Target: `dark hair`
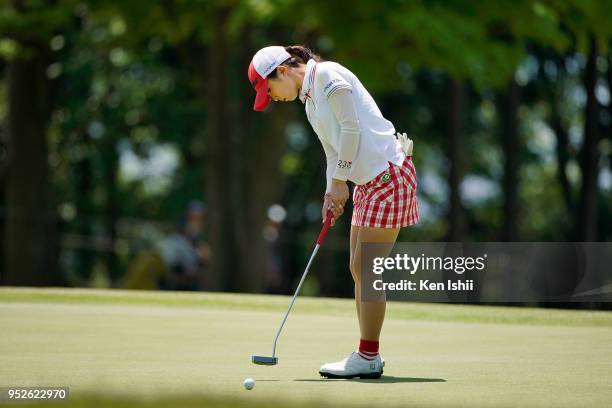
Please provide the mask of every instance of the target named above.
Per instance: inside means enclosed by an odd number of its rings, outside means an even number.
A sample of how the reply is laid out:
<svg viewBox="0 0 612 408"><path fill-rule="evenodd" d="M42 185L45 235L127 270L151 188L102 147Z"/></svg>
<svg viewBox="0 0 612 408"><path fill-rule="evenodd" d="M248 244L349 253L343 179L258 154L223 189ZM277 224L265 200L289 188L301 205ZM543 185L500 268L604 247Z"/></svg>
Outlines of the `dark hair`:
<svg viewBox="0 0 612 408"><path fill-rule="evenodd" d="M285 49L292 57L279 64L292 67L296 67L302 64L306 64L311 58L318 62L322 61L321 57L308 48L302 45L293 45L291 46L286 46ZM277 69L274 69L266 78L277 78Z"/></svg>

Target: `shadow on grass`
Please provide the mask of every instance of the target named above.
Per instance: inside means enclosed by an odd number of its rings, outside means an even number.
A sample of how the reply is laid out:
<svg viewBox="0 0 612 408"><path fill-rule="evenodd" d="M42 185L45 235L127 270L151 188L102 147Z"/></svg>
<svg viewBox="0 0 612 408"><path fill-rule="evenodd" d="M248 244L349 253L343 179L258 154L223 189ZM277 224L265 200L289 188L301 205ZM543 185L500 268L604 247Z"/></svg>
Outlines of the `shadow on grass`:
<svg viewBox="0 0 612 408"><path fill-rule="evenodd" d="M352 379L330 379L326 378L312 379L294 379L294 381L313 382L345 381L359 382L364 383L415 383L438 382L446 382L446 379L436 378L430 378L408 377L398 377L384 375L378 379L360 379L356 378Z"/></svg>

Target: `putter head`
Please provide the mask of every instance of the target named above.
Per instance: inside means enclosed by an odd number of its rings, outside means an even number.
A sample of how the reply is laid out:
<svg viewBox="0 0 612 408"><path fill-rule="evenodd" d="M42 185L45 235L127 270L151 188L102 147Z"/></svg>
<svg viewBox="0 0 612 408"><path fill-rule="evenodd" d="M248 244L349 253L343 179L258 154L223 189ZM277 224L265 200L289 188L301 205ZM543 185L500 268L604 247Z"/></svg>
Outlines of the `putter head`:
<svg viewBox="0 0 612 408"><path fill-rule="evenodd" d="M252 361L254 364L263 365L275 365L279 362L277 357L257 356L253 355L252 357Z"/></svg>

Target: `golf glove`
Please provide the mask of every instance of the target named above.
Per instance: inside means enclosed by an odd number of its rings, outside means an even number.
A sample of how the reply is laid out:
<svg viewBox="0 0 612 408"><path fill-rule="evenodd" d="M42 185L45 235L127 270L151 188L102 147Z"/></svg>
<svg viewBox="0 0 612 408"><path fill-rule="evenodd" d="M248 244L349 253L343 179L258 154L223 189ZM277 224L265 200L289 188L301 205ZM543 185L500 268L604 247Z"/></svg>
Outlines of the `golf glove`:
<svg viewBox="0 0 612 408"><path fill-rule="evenodd" d="M412 155L413 147L413 141L409 138L408 137L406 133L400 133L398 132L396 136L402 147L402 149L407 156L411 156Z"/></svg>

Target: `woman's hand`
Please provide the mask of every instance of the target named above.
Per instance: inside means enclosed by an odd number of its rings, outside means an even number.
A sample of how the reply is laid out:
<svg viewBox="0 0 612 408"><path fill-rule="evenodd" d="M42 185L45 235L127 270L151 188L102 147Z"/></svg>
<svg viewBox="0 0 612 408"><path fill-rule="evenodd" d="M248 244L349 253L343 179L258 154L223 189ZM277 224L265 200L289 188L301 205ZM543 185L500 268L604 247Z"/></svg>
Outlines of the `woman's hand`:
<svg viewBox="0 0 612 408"><path fill-rule="evenodd" d="M331 226L335 225L335 219L339 218L343 211L343 207L338 206L334 204L330 197L330 193L326 193L324 199L322 210L322 222L325 222L328 210L331 210L333 214L333 218L331 221Z"/></svg>
<svg viewBox="0 0 612 408"><path fill-rule="evenodd" d="M322 217L324 221L328 209L331 209L334 215L334 219L332 221L332 227L335 223L335 220L339 218L344 211L344 207L349 197L349 190L346 182L334 179L333 178L330 192L326 193L322 210Z"/></svg>

